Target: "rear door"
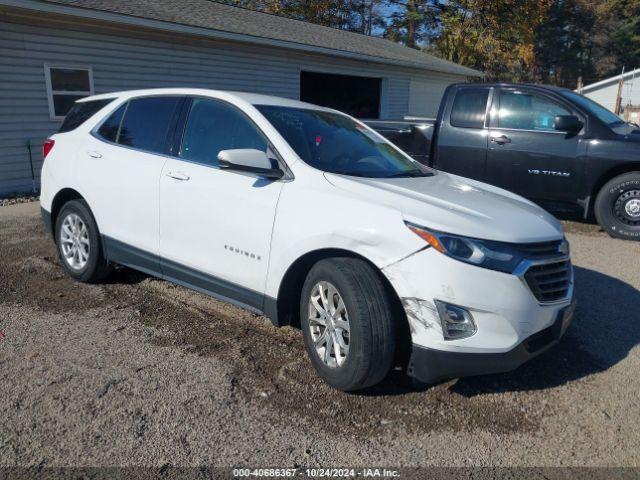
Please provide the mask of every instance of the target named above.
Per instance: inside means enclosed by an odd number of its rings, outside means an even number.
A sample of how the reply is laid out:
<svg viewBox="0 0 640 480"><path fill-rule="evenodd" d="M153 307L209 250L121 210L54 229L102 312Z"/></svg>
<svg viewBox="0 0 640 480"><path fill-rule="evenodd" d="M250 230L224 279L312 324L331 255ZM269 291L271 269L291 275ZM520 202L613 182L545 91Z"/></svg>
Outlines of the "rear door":
<svg viewBox="0 0 640 480"><path fill-rule="evenodd" d="M541 92L525 88L500 88L491 111L491 124L487 162L487 182L535 200L553 202L570 201L576 197L577 182L575 176L579 174L578 152L581 135L561 132L554 129L555 116L576 114L569 105L556 98Z"/></svg>
<svg viewBox="0 0 640 480"><path fill-rule="evenodd" d="M183 98L175 96L157 96L132 99L120 107L92 132L80 154L84 159L78 163L78 172L83 188L96 217L101 233L105 236L108 258L123 264L133 264L146 270L157 271L159 266L157 259L159 247L159 180L163 166L167 159L168 138L172 129L175 114Z"/></svg>
<svg viewBox="0 0 640 480"><path fill-rule="evenodd" d="M447 172L479 180L484 180L487 149L487 140L488 126L486 122L487 110L491 95L491 88L474 86L459 86L453 96L449 95L446 101L445 110L436 139L436 156L434 166L439 169Z"/></svg>

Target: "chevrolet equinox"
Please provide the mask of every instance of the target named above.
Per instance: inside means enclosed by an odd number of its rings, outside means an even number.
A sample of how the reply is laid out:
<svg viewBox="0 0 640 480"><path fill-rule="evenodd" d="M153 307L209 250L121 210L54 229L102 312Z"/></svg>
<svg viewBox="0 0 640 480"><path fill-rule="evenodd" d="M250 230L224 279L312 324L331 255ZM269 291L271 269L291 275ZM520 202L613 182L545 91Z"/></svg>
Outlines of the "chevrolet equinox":
<svg viewBox="0 0 640 480"><path fill-rule="evenodd" d="M43 219L53 235L61 263L71 277L84 283L102 280L115 264L128 266L268 316L277 325L299 326L314 370L331 386L348 392L379 383L393 367L402 367L417 380L428 383L456 377L511 370L555 344L565 332L573 313L573 275L568 244L558 221L528 200L499 188L423 166L360 121L334 110L292 100L254 94L195 89L157 89L96 95L76 102L58 132L45 141L41 199Z"/></svg>

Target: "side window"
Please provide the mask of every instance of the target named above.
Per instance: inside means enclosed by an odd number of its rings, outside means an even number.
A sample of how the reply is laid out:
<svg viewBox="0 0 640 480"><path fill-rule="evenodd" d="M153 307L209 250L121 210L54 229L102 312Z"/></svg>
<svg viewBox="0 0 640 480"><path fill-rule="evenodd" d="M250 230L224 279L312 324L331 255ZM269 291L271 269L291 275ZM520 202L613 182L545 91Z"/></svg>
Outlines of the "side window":
<svg viewBox="0 0 640 480"><path fill-rule="evenodd" d="M462 88L456 94L452 108L450 122L452 126L467 128L475 128L479 129L484 127L487 103L489 93L489 89L485 88L480 89L470 88Z"/></svg>
<svg viewBox="0 0 640 480"><path fill-rule="evenodd" d="M108 104L113 101L113 98L109 99L98 100L75 103L74 105L66 116L59 130L59 133L70 132L79 126Z"/></svg>
<svg viewBox="0 0 640 480"><path fill-rule="evenodd" d="M221 150L234 149L257 149L266 152L268 145L266 139L252 122L237 108L220 101L196 98L192 103L185 129L180 156L185 159L204 164L214 166L218 165L217 155Z"/></svg>
<svg viewBox="0 0 640 480"><path fill-rule="evenodd" d="M180 103L182 97L174 97L164 96L162 97L150 97L138 98L130 100L123 119L117 139L117 143L153 153L165 153L170 127L175 112Z"/></svg>
<svg viewBox="0 0 640 480"><path fill-rule="evenodd" d="M516 91L502 91L500 94L500 105L498 113L498 127L503 128L545 131L554 131L555 123L555 116L560 115L571 115L571 112L562 106L546 97L540 96L535 94Z"/></svg>
<svg viewBox="0 0 640 480"><path fill-rule="evenodd" d="M106 119L99 128L97 132L99 136L108 141L115 143L117 142L117 137L121 122L125 111L127 106L127 102L121 106Z"/></svg>

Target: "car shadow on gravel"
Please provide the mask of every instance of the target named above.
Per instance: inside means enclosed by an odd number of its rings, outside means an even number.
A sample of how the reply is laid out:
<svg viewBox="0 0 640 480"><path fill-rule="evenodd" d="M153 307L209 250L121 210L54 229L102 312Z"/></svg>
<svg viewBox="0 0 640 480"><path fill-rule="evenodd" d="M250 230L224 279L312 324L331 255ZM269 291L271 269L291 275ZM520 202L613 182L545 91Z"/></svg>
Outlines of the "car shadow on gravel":
<svg viewBox="0 0 640 480"><path fill-rule="evenodd" d="M571 326L559 344L511 373L462 378L450 387L452 391L468 397L487 393L538 390L556 387L609 369L624 359L633 347L640 343L640 291L623 281L589 269L575 267L575 292L577 303L577 309Z"/></svg>
<svg viewBox="0 0 640 480"><path fill-rule="evenodd" d="M126 285L133 285L138 284L150 277L148 274L123 266L118 265L114 269L101 283L111 285L119 284Z"/></svg>

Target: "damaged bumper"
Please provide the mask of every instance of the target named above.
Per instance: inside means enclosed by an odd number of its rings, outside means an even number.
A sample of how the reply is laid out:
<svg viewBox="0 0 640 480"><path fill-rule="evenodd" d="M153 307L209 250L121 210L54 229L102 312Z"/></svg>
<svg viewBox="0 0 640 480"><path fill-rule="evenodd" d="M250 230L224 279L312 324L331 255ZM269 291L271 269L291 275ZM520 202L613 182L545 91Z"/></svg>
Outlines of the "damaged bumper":
<svg viewBox="0 0 640 480"><path fill-rule="evenodd" d="M570 324L573 316L574 303L559 312L557 320L550 326L532 335L510 351L499 353L465 353L450 351L435 350L417 345L413 345L408 373L418 380L427 383L434 383L449 379L461 377L505 372L513 370L557 344Z"/></svg>
<svg viewBox="0 0 640 480"><path fill-rule="evenodd" d="M430 383L449 378L508 371L513 369L557 343L571 321L574 310L572 300L573 286L565 299L551 304L540 304L522 279L515 275L481 268L454 260L429 248L386 267L383 271L401 299L409 325L413 347L409 372L419 380ZM473 316L476 332L467 337L455 339L445 338L435 300L463 307Z"/></svg>

